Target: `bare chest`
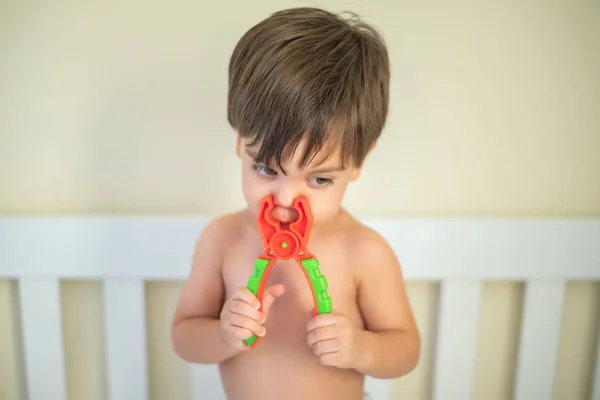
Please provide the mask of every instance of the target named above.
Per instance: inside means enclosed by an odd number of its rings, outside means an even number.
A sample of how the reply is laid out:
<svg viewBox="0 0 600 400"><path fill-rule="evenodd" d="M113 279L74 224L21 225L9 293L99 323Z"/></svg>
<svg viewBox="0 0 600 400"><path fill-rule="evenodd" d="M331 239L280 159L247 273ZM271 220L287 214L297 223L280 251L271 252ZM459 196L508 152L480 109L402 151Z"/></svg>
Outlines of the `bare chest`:
<svg viewBox="0 0 600 400"><path fill-rule="evenodd" d="M350 262L340 250L333 247L313 245L311 249L315 256L315 260L304 266L295 259L287 260L277 260L265 271L263 280L266 287L276 284L282 284L285 289L284 295L277 299L273 305L266 326L271 333L279 331L292 330L302 330L310 317L314 313L316 297L320 296L319 289L324 287L330 299L333 312L344 313L354 320L358 325L362 326L360 315L356 302L356 281L354 271ZM222 271L225 284L226 297L229 298L234 290L239 287L248 287L251 277L255 272L256 261L263 252L263 247L250 242L239 244L225 260ZM313 291L313 287L318 289Z"/></svg>
<svg viewBox="0 0 600 400"><path fill-rule="evenodd" d="M265 324L266 334L256 348L232 358L221 366L223 381L231 399L253 398L248 393L260 393L262 399L329 399L333 398L356 399L362 398L362 376L354 371L327 367L321 364L307 343L307 325L314 312L314 301L310 274L294 259L275 261L265 280L266 286L282 284L286 292L272 304ZM332 312L346 315L362 328L363 324L357 301L355 269L343 248L327 243L312 243L308 246L318 263L318 274L326 280L327 294L331 299ZM246 242L239 242L225 259L222 268L226 298L230 297L235 289L248 286L249 279L255 273L255 262L264 250L259 240L250 239Z"/></svg>

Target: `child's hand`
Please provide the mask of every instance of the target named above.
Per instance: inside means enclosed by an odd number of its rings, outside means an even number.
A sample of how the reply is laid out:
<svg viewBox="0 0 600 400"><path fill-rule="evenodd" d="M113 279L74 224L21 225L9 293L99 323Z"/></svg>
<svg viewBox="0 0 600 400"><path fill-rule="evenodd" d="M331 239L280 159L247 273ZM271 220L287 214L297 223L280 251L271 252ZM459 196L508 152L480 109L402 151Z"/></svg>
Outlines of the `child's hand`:
<svg viewBox="0 0 600 400"><path fill-rule="evenodd" d="M284 288L282 284L277 284L265 289L263 295L262 310L259 310L261 305L258 299L251 291L246 288L239 288L233 294L232 298L225 303L220 315L220 317L223 340L229 345L240 350L243 350L248 347L243 341L251 337L255 334L258 336L265 336L266 330L263 325L267 318L269 310L275 299L284 293Z"/></svg>
<svg viewBox="0 0 600 400"><path fill-rule="evenodd" d="M322 364L342 368L354 368L357 364L364 351L364 345L362 339L361 330L351 322L347 316L339 314L332 313L318 315L311 318L307 326L308 332L308 343L311 348Z"/></svg>

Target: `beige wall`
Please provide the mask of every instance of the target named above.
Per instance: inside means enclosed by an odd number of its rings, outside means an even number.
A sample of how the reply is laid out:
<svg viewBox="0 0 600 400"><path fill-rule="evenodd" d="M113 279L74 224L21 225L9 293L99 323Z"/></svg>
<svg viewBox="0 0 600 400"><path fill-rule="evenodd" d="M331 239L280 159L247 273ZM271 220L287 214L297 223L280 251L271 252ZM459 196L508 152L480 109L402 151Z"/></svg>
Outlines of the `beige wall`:
<svg viewBox="0 0 600 400"><path fill-rule="evenodd" d="M351 187L345 205L360 216L536 216L600 216L600 24L600 2L496 2L431 6L419 1L271 1L226 3L174 2L58 1L51 5L7 0L0 2L0 214L141 213L222 213L243 205L238 183L239 168L233 153L234 136L225 120L227 62L236 40L249 26L276 9L290 5L313 4L359 12L382 29L389 43L393 69L391 115L385 134L367 165L362 180ZM517 282L488 283L483 296L475 393L478 399L510 399L523 287ZM62 289L69 387L72 398L101 399L104 395L101 289L98 282L64 282ZM569 285L566 296L555 399L581 399L589 386L594 341L598 334L600 285L578 281ZM147 286L151 383L154 400L186 389L184 365L168 349L168 324L181 283L152 283ZM0 399L17 399L23 392L22 360L18 326L17 294L15 282L0 281ZM418 370L395 384L396 398L423 399L429 398L438 292L435 283L410 282L410 293L424 336L424 354ZM92 374L81 375L82 366L90 366ZM386 194L380 197L364 196L363 192Z"/></svg>

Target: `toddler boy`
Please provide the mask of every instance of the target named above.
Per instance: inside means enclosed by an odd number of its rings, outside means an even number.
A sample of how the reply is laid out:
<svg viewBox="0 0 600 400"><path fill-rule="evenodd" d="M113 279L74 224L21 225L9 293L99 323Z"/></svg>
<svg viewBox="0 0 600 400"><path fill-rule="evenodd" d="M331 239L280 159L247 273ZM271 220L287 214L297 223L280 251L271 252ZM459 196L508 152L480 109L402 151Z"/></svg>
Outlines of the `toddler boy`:
<svg viewBox="0 0 600 400"><path fill-rule="evenodd" d="M212 220L198 237L189 278L184 287L172 325L172 343L179 357L193 363L219 363L224 387L230 400L362 400L364 375L392 379L406 374L415 368L420 355L420 338L407 296L399 263L385 239L350 215L341 205L347 185L358 178L365 159L381 134L388 113L389 63L386 45L376 30L356 18L348 19L316 8L294 8L275 13L248 30L233 51L229 68L228 120L238 135L235 151L241 161L243 193L247 208ZM300 194L308 199L315 219L308 248L319 259L321 271L327 278L333 309L330 314L313 315L313 298L302 271L293 260L276 262L269 277L261 304L246 287L257 257L265 250L255 221L263 198L272 194L276 205L271 216L286 225L299 217L291 205ZM262 338L256 347L249 348L244 341L256 334Z"/></svg>

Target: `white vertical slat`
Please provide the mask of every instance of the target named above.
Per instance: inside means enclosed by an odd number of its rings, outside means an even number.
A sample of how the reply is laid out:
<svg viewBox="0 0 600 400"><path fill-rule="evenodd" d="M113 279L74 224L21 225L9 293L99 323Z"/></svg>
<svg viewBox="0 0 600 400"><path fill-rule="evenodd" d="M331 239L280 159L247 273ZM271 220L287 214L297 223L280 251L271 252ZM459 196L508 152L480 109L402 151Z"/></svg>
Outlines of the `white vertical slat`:
<svg viewBox="0 0 600 400"><path fill-rule="evenodd" d="M144 281L138 279L129 279L127 280L105 280L103 288L105 309L107 370L109 399L114 400L148 399L147 354Z"/></svg>
<svg viewBox="0 0 600 400"><path fill-rule="evenodd" d="M478 326L481 292L481 285L479 281L453 281L442 282L441 288L439 318L437 333L436 358L434 370L434 379L433 396L435 400L458 399L471 399L473 394L475 366L476 360Z"/></svg>
<svg viewBox="0 0 600 400"><path fill-rule="evenodd" d="M517 368L517 373L515 385L515 400L548 399L553 399L554 378L558 353L559 339L560 335L565 285L563 281L555 282L534 281L527 284L525 293Z"/></svg>
<svg viewBox="0 0 600 400"><path fill-rule="evenodd" d="M227 400L224 390L222 386L218 365L193 364L189 364L190 382L190 386L191 400Z"/></svg>
<svg viewBox="0 0 600 400"><path fill-rule="evenodd" d="M67 389L62 330L59 280L50 278L46 279L28 279L19 279L19 290L23 337L28 399L33 400L67 400Z"/></svg>
<svg viewBox="0 0 600 400"><path fill-rule="evenodd" d="M596 353L595 368L594 379L592 383L592 394L591 400L600 400L600 338L596 338Z"/></svg>
<svg viewBox="0 0 600 400"><path fill-rule="evenodd" d="M391 381L388 379L378 379L371 377L367 377L365 380L365 391L368 396L368 400L391 400Z"/></svg>

